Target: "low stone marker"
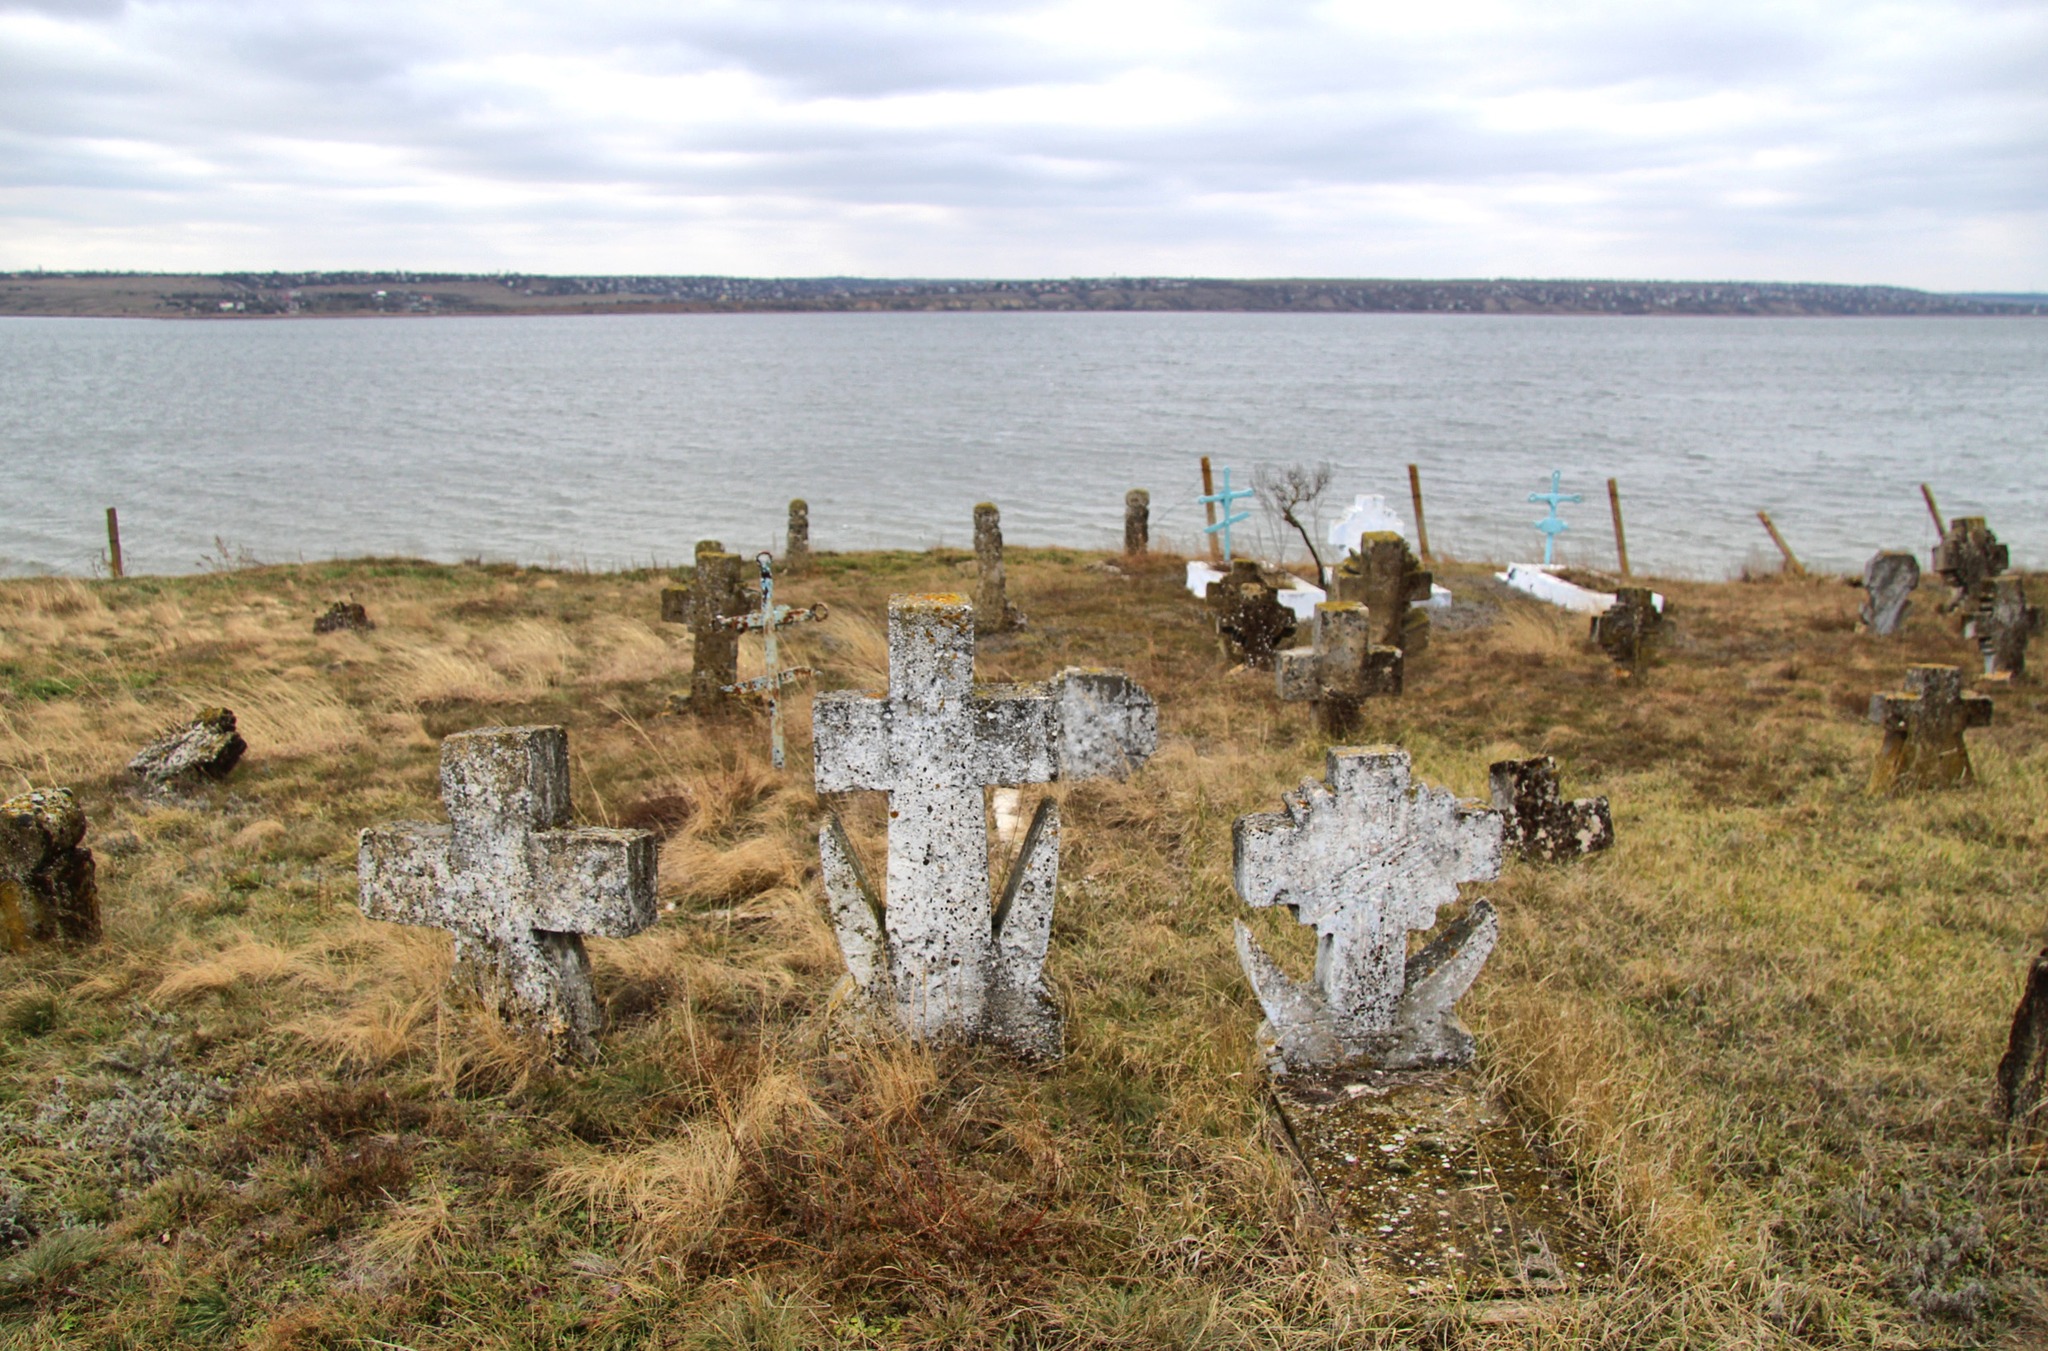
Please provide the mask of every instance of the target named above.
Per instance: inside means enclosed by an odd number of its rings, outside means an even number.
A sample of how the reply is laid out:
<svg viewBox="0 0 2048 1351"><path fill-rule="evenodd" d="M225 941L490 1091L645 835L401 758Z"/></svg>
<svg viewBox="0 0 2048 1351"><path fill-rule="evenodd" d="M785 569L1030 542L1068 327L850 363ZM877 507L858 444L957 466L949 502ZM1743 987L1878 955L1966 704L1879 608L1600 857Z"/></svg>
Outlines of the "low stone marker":
<svg viewBox="0 0 2048 1351"><path fill-rule="evenodd" d="M361 832L358 861L360 910L371 919L449 929L454 935L457 977L472 984L489 1008L510 1024L544 1033L557 1057L591 1057L601 1020L582 936L626 937L646 929L656 918L657 837L651 831L571 827L567 733L561 726L483 728L450 736L443 743L440 780L449 826L405 821Z"/></svg>
<svg viewBox="0 0 2048 1351"><path fill-rule="evenodd" d="M2009 563L2009 548L1998 541L1982 517L1957 517L1950 520L1942 539L1933 552L1931 568L1951 586L1951 597L1943 609L1953 610L1972 606L1983 584L2007 570Z"/></svg>
<svg viewBox="0 0 2048 1351"><path fill-rule="evenodd" d="M692 636L691 688L686 700L671 695L671 707L685 707L699 714L711 714L730 709L733 697L725 690L737 682L739 631L725 621L746 615L751 603L742 580L742 558L725 551L721 542L707 539L696 544L695 565L682 586L666 588L661 593L661 620L688 625Z"/></svg>
<svg viewBox="0 0 2048 1351"><path fill-rule="evenodd" d="M1974 608L1966 620L1964 634L1978 644L1985 676L2008 681L2024 678L2026 653L2031 638L2041 630L2042 610L2027 603L2022 579L2014 574L1990 579L1980 586Z"/></svg>
<svg viewBox="0 0 2048 1351"><path fill-rule="evenodd" d="M1226 656L1256 670L1272 667L1276 649L1294 634L1298 623L1293 613L1281 602L1279 589L1265 577L1263 568L1253 559L1233 559L1226 577L1208 585L1205 597Z"/></svg>
<svg viewBox="0 0 2048 1351"><path fill-rule="evenodd" d="M1353 601L1325 602L1315 605L1311 646L1279 652L1274 659L1276 695L1284 701L1307 701L1313 705L1318 732L1331 737L1347 736L1357 728L1360 703L1371 697L1401 693L1405 654L1398 648L1373 644L1368 607Z"/></svg>
<svg viewBox="0 0 2048 1351"><path fill-rule="evenodd" d="M1605 797L1571 800L1562 799L1554 758L1547 756L1495 762L1489 767L1492 808L1502 816L1504 847L1525 860L1549 862L1570 860L1611 847L1614 837L1609 801Z"/></svg>
<svg viewBox="0 0 2048 1351"><path fill-rule="evenodd" d="M1499 922L1484 899L1412 958L1407 953L1409 931L1434 927L1438 909L1457 900L1459 883L1494 879L1501 866L1502 822L1490 808L1461 802L1450 792L1411 783L1409 755L1396 747L1333 748L1327 755L1326 784L1309 780L1287 796L1283 812L1240 817L1234 827L1236 890L1252 906L1285 905L1319 937L1313 989L1295 984L1263 950L1242 920L1235 925L1239 959L1267 1017L1261 1036L1281 1072L1358 1067L1401 1069L1453 1066L1469 1062L1475 1046L1452 1007L1473 982L1496 941Z"/></svg>
<svg viewBox="0 0 2048 1351"><path fill-rule="evenodd" d="M2031 962L2023 994L2014 1016L2007 1049L1997 1068L1995 1106L1998 1115L2017 1133L2025 1137L2048 1135L2048 1050L2048 949L2044 949Z"/></svg>
<svg viewBox="0 0 2048 1351"><path fill-rule="evenodd" d="M1865 598L1858 617L1863 628L1880 636L1889 636L1896 633L1910 608L1910 596L1919 585L1921 573L1915 555L1909 552L1885 550L1876 554L1866 563L1863 573Z"/></svg>
<svg viewBox="0 0 2048 1351"><path fill-rule="evenodd" d="M365 607L359 603L351 601L336 601L331 604L328 610L314 621L313 632L318 635L347 631L356 632L372 631L375 627L368 616Z"/></svg>
<svg viewBox="0 0 2048 1351"><path fill-rule="evenodd" d="M784 574L794 575L803 571L810 565L811 559L808 507L807 501L799 498L789 501L787 515L786 544L783 565Z"/></svg>
<svg viewBox="0 0 2048 1351"><path fill-rule="evenodd" d="M1362 602L1372 618L1370 642L1400 649L1406 658L1415 658L1427 648L1430 631L1429 615L1413 607L1431 599L1434 574L1423 568L1401 535L1392 531L1363 532L1355 549L1335 568L1332 580L1332 599Z"/></svg>
<svg viewBox="0 0 2048 1351"><path fill-rule="evenodd" d="M0 803L0 946L19 953L36 944L56 941L93 942L101 937L101 920L93 854L81 845L89 824L69 788L25 791Z"/></svg>
<svg viewBox="0 0 2048 1351"><path fill-rule="evenodd" d="M1014 630L1026 622L1023 613L1007 601L1004 552L999 509L994 503L982 502L974 508L974 544L979 576L975 607L976 621L981 632L992 633Z"/></svg>
<svg viewBox="0 0 2048 1351"><path fill-rule="evenodd" d="M1652 592L1648 588L1624 587L1616 589L1614 604L1591 620L1591 638L1617 665L1620 675L1631 676L1639 674L1648 663L1662 637L1665 617L1655 604Z"/></svg>
<svg viewBox="0 0 2048 1351"><path fill-rule="evenodd" d="M202 778L220 780L232 772L248 745L237 731L235 714L227 708L212 707L200 710L189 722L169 728L134 756L127 769L149 785L161 787Z"/></svg>
<svg viewBox="0 0 2048 1351"><path fill-rule="evenodd" d="M1871 773L1870 789L1875 794L1969 783L1974 777L1963 735L1967 728L1989 726L1994 708L1988 695L1963 692L1960 668L1936 664L1909 665L1901 691L1873 694L1868 717L1884 729L1884 739Z"/></svg>
<svg viewBox="0 0 2048 1351"><path fill-rule="evenodd" d="M1126 555L1136 556L1146 554L1149 548L1149 494L1145 489L1133 489L1127 492L1125 499L1124 540L1124 551Z"/></svg>
<svg viewBox="0 0 2048 1351"><path fill-rule="evenodd" d="M823 693L814 702L815 785L820 792L879 790L889 794L886 895L866 879L835 815L828 818L819 836L826 894L852 981L871 1006L920 1039L995 1042L1029 1056L1057 1056L1063 1043L1060 1017L1042 976L1057 883L1060 821L1056 803L1048 797L1036 810L998 906L991 908L984 786L1125 775L1146 761L1157 745L1157 710L1146 692L1117 671L1071 669L1042 684L978 685L974 682L975 610L958 594L896 595L889 606L890 685L886 691Z"/></svg>

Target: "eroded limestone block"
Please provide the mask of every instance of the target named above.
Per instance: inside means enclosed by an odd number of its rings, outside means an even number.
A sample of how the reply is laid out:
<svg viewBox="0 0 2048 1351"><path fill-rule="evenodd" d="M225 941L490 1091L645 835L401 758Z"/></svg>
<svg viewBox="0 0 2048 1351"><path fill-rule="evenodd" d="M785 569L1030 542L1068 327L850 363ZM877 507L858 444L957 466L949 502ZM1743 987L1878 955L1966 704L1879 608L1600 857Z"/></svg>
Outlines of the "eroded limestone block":
<svg viewBox="0 0 2048 1351"><path fill-rule="evenodd" d="M2027 645L2041 627L2042 610L2027 603L2022 579L2014 574L1990 579L1980 585L1974 609L1966 621L1964 633L1978 644L1985 676L2010 680L2024 678Z"/></svg>
<svg viewBox="0 0 2048 1351"><path fill-rule="evenodd" d="M657 838L652 831L571 827L567 735L562 727L491 727L452 735L443 744L440 779L449 825L405 821L362 831L359 847L359 907L368 918L449 929L454 936L457 977L473 985L489 1007L510 1024L543 1032L556 1056L590 1058L601 1022L582 936L627 937L648 927L656 917Z"/></svg>
<svg viewBox="0 0 2048 1351"><path fill-rule="evenodd" d="M976 621L981 632L1002 632L1021 627L1025 621L1023 614L1007 600L1004 552L999 509L994 503L982 502L974 508L974 543L979 579L975 605Z"/></svg>
<svg viewBox="0 0 2048 1351"><path fill-rule="evenodd" d="M1125 495L1124 552L1133 556L1146 554L1149 548L1149 493L1143 489L1132 489Z"/></svg>
<svg viewBox="0 0 2048 1351"><path fill-rule="evenodd" d="M313 631L317 636L338 632L365 632L373 630L375 626L370 619L364 606L359 603L350 601L336 601L331 604L327 611L314 620Z"/></svg>
<svg viewBox="0 0 2048 1351"><path fill-rule="evenodd" d="M1328 752L1325 783L1306 781L1286 798L1283 812L1239 817L1234 830L1234 881L1240 897L1252 906L1284 905L1318 933L1318 954L1312 987L1296 983L1264 952L1242 920L1235 925L1239 958L1267 1016L1262 1034L1286 1071L1362 1065L1388 1069L1454 1065L1469 1061L1475 1047L1452 1007L1472 983L1497 939L1498 924L1492 907L1482 899L1412 959L1407 952L1409 931L1433 928L1440 908L1458 900L1458 884L1495 879L1501 864L1502 824L1496 812L1410 780L1410 756L1396 747L1341 747Z"/></svg>
<svg viewBox="0 0 2048 1351"><path fill-rule="evenodd" d="M1871 773L1870 790L1877 793L1951 786L1972 781L1974 776L1964 739L1965 729L1990 725L1994 705L1987 695L1963 692L1960 668L1936 664L1915 664L1908 667L1902 691L1873 694L1868 717L1884 729L1884 739Z"/></svg>
<svg viewBox="0 0 2048 1351"><path fill-rule="evenodd" d="M1982 585L2008 569L2009 551L1988 528L1983 517L1957 517L1950 520L1942 539L1933 552L1931 568L1949 584L1952 593L1944 610L1972 607Z"/></svg>
<svg viewBox="0 0 2048 1351"><path fill-rule="evenodd" d="M1293 613L1279 600L1279 590L1254 559L1233 559L1227 576L1209 584L1204 595L1226 655L1253 669L1271 668L1276 650L1294 634L1298 623Z"/></svg>
<svg viewBox="0 0 2048 1351"><path fill-rule="evenodd" d="M1890 636L1898 630L1910 608L1910 598L1920 581L1920 571L1916 556L1910 552L1885 550L1875 554L1866 564L1863 574L1865 598L1858 617L1864 629L1881 636Z"/></svg>
<svg viewBox="0 0 2048 1351"><path fill-rule="evenodd" d="M200 710L190 721L170 728L136 754L128 764L129 771L151 785L163 786L199 778L221 780L231 773L248 746L238 733L234 713L227 708L212 707Z"/></svg>
<svg viewBox="0 0 2048 1351"><path fill-rule="evenodd" d="M1614 604L1591 620L1591 638L1617 665L1621 674L1632 676L1640 673L1650 660L1663 635L1664 617L1657 607L1652 592L1646 588L1623 587L1616 590Z"/></svg>
<svg viewBox="0 0 2048 1351"><path fill-rule="evenodd" d="M1157 713L1150 696L1119 672L1073 669L1041 684L981 685L974 682L974 608L956 594L893 596L889 612L890 684L886 691L821 693L814 703L815 783L820 792L879 790L889 794L886 891L878 891L864 875L836 817L826 820L819 841L828 902L853 984L870 1005L922 1040L993 1041L1030 1056L1055 1056L1062 1047L1062 1025L1042 974L1057 883L1060 819L1052 799L1040 803L997 907L991 907L984 787L1127 774L1143 764L1157 747Z"/></svg>
<svg viewBox="0 0 2048 1351"><path fill-rule="evenodd" d="M1332 599L1362 602L1372 618L1370 642L1400 649L1406 658L1418 657L1427 647L1431 623L1426 613L1413 607L1430 600L1434 574L1424 569L1401 535L1391 530L1361 533L1356 547L1333 572Z"/></svg>
<svg viewBox="0 0 2048 1351"><path fill-rule="evenodd" d="M2014 1016L2007 1049L1997 1068L1995 1109L2014 1131L2026 1136L2048 1135L2048 949L2044 949L2031 963L2023 994Z"/></svg>
<svg viewBox="0 0 2048 1351"><path fill-rule="evenodd" d="M794 575L807 568L811 560L808 503L803 499L792 499L788 506L785 554L783 564L785 573Z"/></svg>
<svg viewBox="0 0 2048 1351"><path fill-rule="evenodd" d="M1276 695L1282 700L1311 702L1319 732L1332 737L1347 736L1356 729L1363 700L1402 692L1404 653L1398 648L1377 645L1371 641L1372 623L1367 607L1354 601L1324 601L1315 606L1311 646L1279 652L1274 661Z"/></svg>
<svg viewBox="0 0 2048 1351"><path fill-rule="evenodd" d="M31 790L0 802L0 945L19 953L34 944L58 941L93 942L102 934L93 853L81 845L89 824L70 789Z"/></svg>
<svg viewBox="0 0 2048 1351"><path fill-rule="evenodd" d="M739 631L726 621L747 614L752 605L743 577L743 562L737 554L726 552L719 541L705 540L696 544L694 568L689 571L682 586L665 588L661 594L661 620L688 625L692 640L691 688L686 702L672 697L670 702L700 714L712 714L731 708L732 697L725 688L738 682Z"/></svg>
<svg viewBox="0 0 2048 1351"><path fill-rule="evenodd" d="M1562 799L1555 762L1551 756L1496 762L1489 767L1492 805L1502 818L1505 847L1523 859L1538 861L1563 861L1606 849L1613 843L1613 827L1607 797L1572 800Z"/></svg>

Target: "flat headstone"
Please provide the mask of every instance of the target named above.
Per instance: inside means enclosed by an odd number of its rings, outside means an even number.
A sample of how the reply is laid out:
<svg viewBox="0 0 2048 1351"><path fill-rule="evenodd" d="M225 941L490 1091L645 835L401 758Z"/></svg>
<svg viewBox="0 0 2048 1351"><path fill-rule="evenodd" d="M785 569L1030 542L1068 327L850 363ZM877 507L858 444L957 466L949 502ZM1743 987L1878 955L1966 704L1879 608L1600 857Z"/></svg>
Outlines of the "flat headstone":
<svg viewBox="0 0 2048 1351"><path fill-rule="evenodd" d="M1276 695L1284 701L1308 701L1313 707L1319 732L1330 737L1346 736L1357 728L1360 703L1371 697L1398 695L1403 687L1404 655L1399 648L1376 645L1371 640L1371 620L1366 607L1352 600L1317 604L1314 614L1311 646L1279 652L1274 659Z"/></svg>
<svg viewBox="0 0 2048 1351"><path fill-rule="evenodd" d="M1614 661L1621 674L1633 676L1640 673L1649 662L1664 632L1664 615L1652 592L1646 588L1623 587L1616 590L1614 603L1591 620L1591 638Z"/></svg>
<svg viewBox="0 0 2048 1351"><path fill-rule="evenodd" d="M1430 631L1429 616L1415 607L1427 603L1432 597L1433 575L1423 567L1400 534L1391 531L1365 532L1357 538L1353 551L1336 567L1332 580L1333 599L1365 604L1371 617L1371 642L1400 649L1407 658L1414 659L1426 649Z"/></svg>
<svg viewBox="0 0 2048 1351"><path fill-rule="evenodd" d="M19 953L36 944L56 941L93 942L101 936L101 919L93 854L82 843L89 823L69 788L27 791L0 802L0 946Z"/></svg>
<svg viewBox="0 0 2048 1351"><path fill-rule="evenodd" d="M1205 599L1226 655L1253 669L1271 668L1277 648L1294 634L1297 624L1295 614L1280 600L1280 591L1254 559L1234 559L1226 575L1207 586Z"/></svg>
<svg viewBox="0 0 2048 1351"><path fill-rule="evenodd" d="M1884 729L1884 739L1871 771L1870 790L1879 793L1957 785L1975 779L1964 739L1965 729L1990 725L1994 706L1987 695L1963 692L1960 668L1936 664L1909 665L1902 690L1872 695L1868 718Z"/></svg>
<svg viewBox="0 0 2048 1351"><path fill-rule="evenodd" d="M1521 858L1534 861L1563 861L1606 849L1613 843L1613 827L1608 800L1604 797L1570 800L1562 798L1554 758L1547 756L1494 762L1489 771L1492 806L1502 817L1504 847Z"/></svg>
<svg viewBox="0 0 2048 1351"><path fill-rule="evenodd" d="M1876 554L1866 563L1863 574L1865 597L1859 616L1863 628L1882 637L1896 633L1910 608L1910 598L1920 581L1920 569L1915 555L1909 552L1885 550Z"/></svg>
<svg viewBox="0 0 2048 1351"><path fill-rule="evenodd" d="M656 919L657 836L651 831L572 827L567 734L560 726L486 728L452 735L443 742L440 779L449 825L405 821L362 831L359 847L359 907L371 919L449 929L454 937L457 978L469 982L491 1009L510 1024L544 1034L557 1057L591 1057L601 1023L583 936L629 937Z"/></svg>
<svg viewBox="0 0 2048 1351"><path fill-rule="evenodd" d="M1278 1068L1287 1072L1357 1066L1386 1069L1441 1067L1466 1063L1475 1048L1452 1007L1474 980L1498 936L1494 909L1482 899L1413 958L1408 955L1408 934L1435 926L1439 909L1458 900L1458 884L1498 877L1503 826L1494 811L1411 781L1409 755L1396 747L1333 748L1327 755L1326 782L1306 781L1286 798L1283 812L1240 816L1234 827L1235 887L1247 905L1284 905L1319 935L1313 986L1297 984L1263 951L1245 923L1235 925L1239 958L1267 1016L1261 1036Z"/></svg>
<svg viewBox="0 0 2048 1351"><path fill-rule="evenodd" d="M320 616L314 621L313 630L317 636L337 632L364 632L373 630L374 626L362 604L350 601L336 601Z"/></svg>
<svg viewBox="0 0 2048 1351"><path fill-rule="evenodd" d="M712 539L696 544L694 567L688 571L681 586L666 588L661 592L661 620L688 626L692 639L691 687L686 701L671 697L671 703L701 714L714 714L732 707L732 698L727 689L738 681L739 631L726 621L745 615L752 606L744 580L743 560Z"/></svg>
<svg viewBox="0 0 2048 1351"><path fill-rule="evenodd" d="M2027 604L2023 580L2014 574L1992 578L1980 585L1975 605L1966 622L1965 635L1977 642L1985 676L2010 680L2024 678L2027 649L2031 638L2041 630L2041 608Z"/></svg>
<svg viewBox="0 0 2048 1351"><path fill-rule="evenodd" d="M1119 672L1071 668L1040 684L984 685L974 682L975 612L961 595L893 596L889 610L890 684L886 691L821 693L814 702L815 783L819 792L878 790L889 794L886 893L871 885L835 816L828 817L819 837L826 893L850 978L865 1003L917 1038L936 1041L989 1041L1030 1056L1055 1057L1063 1046L1060 1014L1043 979L1058 873L1060 816L1053 798L1039 803L1001 897L991 905L985 787L1126 775L1157 748L1157 714L1150 696Z"/></svg>
<svg viewBox="0 0 2048 1351"><path fill-rule="evenodd" d="M2006 1051L1996 1070L1995 1111L2013 1130L2027 1137L2048 1134L2048 1080L2048 949L2044 949L2031 962L2021 1000L2014 1015Z"/></svg>
<svg viewBox="0 0 2048 1351"><path fill-rule="evenodd" d="M212 707L200 710L190 721L166 729L160 736L137 753L128 764L129 771L150 785L163 786L200 779L224 779L232 772L248 745L238 733L234 712L226 708Z"/></svg>

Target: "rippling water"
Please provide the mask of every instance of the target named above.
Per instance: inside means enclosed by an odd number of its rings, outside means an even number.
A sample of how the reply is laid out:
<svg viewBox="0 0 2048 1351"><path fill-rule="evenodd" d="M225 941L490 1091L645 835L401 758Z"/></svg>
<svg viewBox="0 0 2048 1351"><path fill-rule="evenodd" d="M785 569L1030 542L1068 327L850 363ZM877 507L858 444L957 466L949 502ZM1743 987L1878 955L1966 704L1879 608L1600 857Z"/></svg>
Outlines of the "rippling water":
<svg viewBox="0 0 2048 1351"><path fill-rule="evenodd" d="M380 319L280 322L0 319L0 448L8 468L0 531L0 572L91 572L101 556L104 507L119 506L130 571L193 571L218 548L272 562L374 553L610 565L683 561L701 536L747 551L778 544L788 497L809 499L815 548L967 544L975 501L998 500L1011 543L1119 544L1124 490L1151 490L1155 540L1195 548L1199 455L1248 475L1256 462L1333 461L1332 506L1362 492L1388 493L1407 515L1405 464L1421 465L1431 545L1457 557L1529 558L1541 550L1527 498L1556 467L1587 503L1567 509L1561 560L1612 565L1603 479L1620 479L1632 562L1642 572L1718 576L1771 551L1752 513L1766 507L1809 564L1851 570L1878 547L1927 548L1933 537L1916 485L1930 480L1945 513L1984 513L2022 566L2048 566L2048 323L2022 319L1723 319L1195 314L907 314Z"/></svg>

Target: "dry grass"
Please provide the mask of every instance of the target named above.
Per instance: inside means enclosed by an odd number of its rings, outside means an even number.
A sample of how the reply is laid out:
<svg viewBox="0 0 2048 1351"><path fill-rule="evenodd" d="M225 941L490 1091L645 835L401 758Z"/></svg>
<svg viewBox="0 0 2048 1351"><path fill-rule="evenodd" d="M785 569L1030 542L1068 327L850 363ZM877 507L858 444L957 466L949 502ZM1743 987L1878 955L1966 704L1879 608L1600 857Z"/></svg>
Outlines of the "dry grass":
<svg viewBox="0 0 2048 1351"><path fill-rule="evenodd" d="M1504 941L1467 1005L1491 1080L1568 1167L1625 1280L1518 1320L1406 1290L1340 1259L1268 1139L1249 1036L1258 1018L1231 955L1230 823L1321 766L1305 712L1225 667L1171 560L1126 581L1087 570L1085 556L1013 553L1012 588L1032 627L982 644L986 679L1036 679L1072 662L1124 667L1161 698L1163 748L1131 782L1060 785L1067 840L1050 976L1069 1017L1069 1056L1051 1068L859 1038L831 1002L841 972L816 882L807 687L788 701L791 768L772 771L758 716L706 723L662 711L689 671L686 634L654 621L661 579L368 561L180 579L0 583L0 779L79 788L92 816L110 937L100 948L0 958L0 1344L39 1346L1065 1346L2029 1345L2048 1333L2041 1155L2009 1150L1986 1115L1989 1077L2048 892L2048 700L2032 685L2001 692L1994 727L1973 735L1981 788L1878 803L1860 791L1875 739L1860 708L1912 660L1963 660L1964 648L1925 605L1896 640L1853 634L1854 591L1824 583L1670 584L1676 633L1664 663L1624 690L1575 618L1494 594L1479 567L1445 569L1455 590L1499 606L1490 623L1438 635L1403 699L1372 706L1362 739L1406 745L1422 778L1480 796L1491 758L1554 753L1572 791L1613 797L1619 845L1584 866L1512 869L1494 888ZM449 986L446 936L363 921L353 912L355 832L381 820L434 817L438 738L490 721L568 724L579 816L660 830L662 920L643 936L589 944L609 1025L595 1066L557 1071ZM958 588L957 554L826 557L785 598L834 610L788 644L829 689L886 681L881 615L890 592ZM162 802L129 794L120 766L154 729L209 701L234 706L253 749L230 782ZM369 606L377 631L314 638L310 618L344 593ZM840 801L858 850L879 864L880 802ZM1264 911L1261 940L1306 968L1308 930Z"/></svg>

